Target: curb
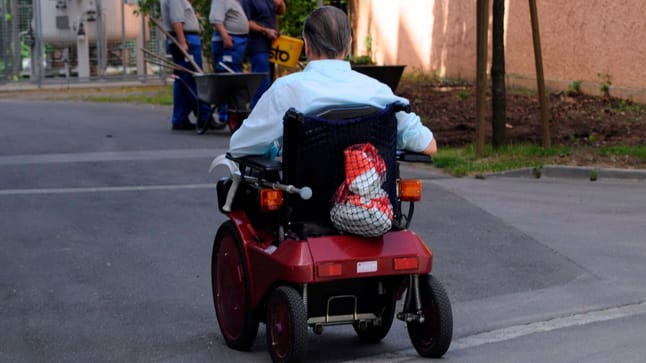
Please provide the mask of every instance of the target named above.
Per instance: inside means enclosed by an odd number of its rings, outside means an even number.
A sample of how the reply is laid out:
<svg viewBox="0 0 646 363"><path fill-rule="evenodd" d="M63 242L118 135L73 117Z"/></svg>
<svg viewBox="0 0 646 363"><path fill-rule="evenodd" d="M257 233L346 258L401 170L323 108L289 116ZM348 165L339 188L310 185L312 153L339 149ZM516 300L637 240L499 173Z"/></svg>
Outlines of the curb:
<svg viewBox="0 0 646 363"><path fill-rule="evenodd" d="M127 87L138 87L163 85L169 82L167 80L152 78L149 79L135 80L118 80L104 79L88 81L70 82L62 81L44 82L40 84L33 82L11 82L3 84L0 84L0 94L4 93L34 91L60 90L69 89L98 88Z"/></svg>
<svg viewBox="0 0 646 363"><path fill-rule="evenodd" d="M493 174L489 174L485 177L515 177L538 178L544 177L553 178L561 178L583 180L596 181L602 179L620 179L646 181L646 170L640 169L627 169L609 168L587 167L566 166L554 165L547 165L540 168L531 168L512 170Z"/></svg>

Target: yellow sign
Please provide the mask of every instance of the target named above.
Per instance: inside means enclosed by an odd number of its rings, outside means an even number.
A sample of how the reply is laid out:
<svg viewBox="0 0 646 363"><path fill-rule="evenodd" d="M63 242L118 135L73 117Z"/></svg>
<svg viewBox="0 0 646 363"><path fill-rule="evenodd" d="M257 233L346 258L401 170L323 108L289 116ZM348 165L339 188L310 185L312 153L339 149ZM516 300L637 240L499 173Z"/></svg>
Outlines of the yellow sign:
<svg viewBox="0 0 646 363"><path fill-rule="evenodd" d="M269 60L274 63L290 67L296 67L303 45L303 41L300 39L282 35L273 41L269 54Z"/></svg>

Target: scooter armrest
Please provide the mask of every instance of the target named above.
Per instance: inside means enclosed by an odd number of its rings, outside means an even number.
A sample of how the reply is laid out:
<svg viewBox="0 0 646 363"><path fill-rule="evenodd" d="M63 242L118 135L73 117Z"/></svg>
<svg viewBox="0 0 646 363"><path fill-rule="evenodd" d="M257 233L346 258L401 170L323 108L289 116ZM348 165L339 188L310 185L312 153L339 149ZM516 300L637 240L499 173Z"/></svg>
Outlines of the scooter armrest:
<svg viewBox="0 0 646 363"><path fill-rule="evenodd" d="M243 170L250 168L262 172L274 172L282 170L282 161L274 159L269 159L263 156L256 155L252 155L240 157L234 157L230 154L228 152L226 158L238 163L240 169Z"/></svg>

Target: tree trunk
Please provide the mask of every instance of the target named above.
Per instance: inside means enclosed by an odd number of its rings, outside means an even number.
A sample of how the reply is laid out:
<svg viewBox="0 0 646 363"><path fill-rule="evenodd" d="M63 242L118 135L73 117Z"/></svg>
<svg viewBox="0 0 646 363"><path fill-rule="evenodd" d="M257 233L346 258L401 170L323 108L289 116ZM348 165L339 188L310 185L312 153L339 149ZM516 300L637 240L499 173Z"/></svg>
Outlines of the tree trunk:
<svg viewBox="0 0 646 363"><path fill-rule="evenodd" d="M551 136L549 114L549 107L545 89L543 69L541 44L540 41L540 34L536 0L529 0L530 10L530 15L532 27L532 32L537 80L537 84L541 113L541 123L543 126L543 147L547 148L551 147Z"/></svg>
<svg viewBox="0 0 646 363"><path fill-rule="evenodd" d="M488 32L489 8L489 0L477 0L477 68L476 91L476 135L475 139L476 149L476 157L482 157L484 154L484 149L485 137L484 126L486 106L486 87L487 81L486 68L487 64Z"/></svg>
<svg viewBox="0 0 646 363"><path fill-rule="evenodd" d="M493 0L492 50L492 66L491 70L492 90L492 144L495 149L506 143L506 97L505 74L504 26L505 7L504 6L505 0Z"/></svg>

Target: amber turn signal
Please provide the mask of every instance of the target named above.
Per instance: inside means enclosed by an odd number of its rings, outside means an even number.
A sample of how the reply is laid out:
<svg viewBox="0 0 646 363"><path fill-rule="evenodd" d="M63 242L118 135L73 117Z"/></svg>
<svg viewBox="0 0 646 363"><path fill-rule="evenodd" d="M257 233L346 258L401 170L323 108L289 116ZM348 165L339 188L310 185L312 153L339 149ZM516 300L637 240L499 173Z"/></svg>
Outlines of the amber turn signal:
<svg viewBox="0 0 646 363"><path fill-rule="evenodd" d="M398 185L398 189L400 200L405 201L412 202L421 200L422 194L422 185L420 179L400 179Z"/></svg>
<svg viewBox="0 0 646 363"><path fill-rule="evenodd" d="M260 207L261 211L268 212L275 211L281 208L283 204L284 199L283 198L283 192L279 190L271 189L260 189Z"/></svg>

